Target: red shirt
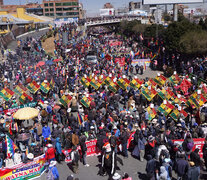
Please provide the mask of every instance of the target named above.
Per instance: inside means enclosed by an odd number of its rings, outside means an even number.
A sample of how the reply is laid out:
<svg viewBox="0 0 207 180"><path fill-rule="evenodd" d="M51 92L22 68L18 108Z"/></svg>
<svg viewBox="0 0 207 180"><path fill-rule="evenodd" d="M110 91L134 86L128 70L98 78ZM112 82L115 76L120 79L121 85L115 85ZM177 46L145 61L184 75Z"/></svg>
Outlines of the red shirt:
<svg viewBox="0 0 207 180"><path fill-rule="evenodd" d="M55 148L51 147L49 148L48 148L45 154L45 156L46 160L47 160L55 158L55 150L56 152Z"/></svg>

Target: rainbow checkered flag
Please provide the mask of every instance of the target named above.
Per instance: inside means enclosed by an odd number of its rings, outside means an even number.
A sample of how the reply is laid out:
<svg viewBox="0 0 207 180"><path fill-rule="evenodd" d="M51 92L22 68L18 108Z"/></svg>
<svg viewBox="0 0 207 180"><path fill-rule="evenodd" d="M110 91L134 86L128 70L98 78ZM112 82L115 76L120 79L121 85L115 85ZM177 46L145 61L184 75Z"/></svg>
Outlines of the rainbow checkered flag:
<svg viewBox="0 0 207 180"><path fill-rule="evenodd" d="M5 101L9 101L14 94L14 92L9 89L5 87L1 92L0 90L0 95Z"/></svg>
<svg viewBox="0 0 207 180"><path fill-rule="evenodd" d="M70 102L72 99L73 98L69 95L63 95L60 100L60 102L64 105L62 106L67 107Z"/></svg>
<svg viewBox="0 0 207 180"><path fill-rule="evenodd" d="M41 84L40 88L46 95L48 93L50 89L50 85L49 82L44 82L44 80Z"/></svg>
<svg viewBox="0 0 207 180"><path fill-rule="evenodd" d="M40 89L40 85L38 85L36 81L32 81L27 87L29 91L33 94L34 94Z"/></svg>
<svg viewBox="0 0 207 180"><path fill-rule="evenodd" d="M148 120L149 118L149 122L150 121L155 118L157 114L155 109L150 107L149 105L147 108L148 109L146 109L149 115Z"/></svg>
<svg viewBox="0 0 207 180"><path fill-rule="evenodd" d="M13 156L15 152L16 148L17 150L18 148L14 143L12 139L7 135L6 136L5 141L7 153L7 156L12 155Z"/></svg>
<svg viewBox="0 0 207 180"><path fill-rule="evenodd" d="M166 117L175 107L167 101L165 100L163 101L166 101L166 105L164 102L159 106L158 111L159 111L165 115Z"/></svg>

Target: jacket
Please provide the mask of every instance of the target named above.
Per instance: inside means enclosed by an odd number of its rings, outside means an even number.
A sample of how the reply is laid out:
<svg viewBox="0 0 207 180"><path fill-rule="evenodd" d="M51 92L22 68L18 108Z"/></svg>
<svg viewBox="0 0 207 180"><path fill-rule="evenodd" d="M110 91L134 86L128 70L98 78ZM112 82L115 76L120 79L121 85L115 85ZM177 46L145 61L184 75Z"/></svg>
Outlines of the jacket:
<svg viewBox="0 0 207 180"><path fill-rule="evenodd" d="M56 139L55 149L56 147L56 152L59 154L63 153L62 152L61 146L60 139L58 136Z"/></svg>
<svg viewBox="0 0 207 180"><path fill-rule="evenodd" d="M183 159L179 159L178 161L177 159L176 165L176 169L175 169L178 175L178 176L182 177L183 175L187 174L189 166L187 161Z"/></svg>
<svg viewBox="0 0 207 180"><path fill-rule="evenodd" d="M55 158L55 154L56 150L52 147L50 147L50 149L49 147L45 153L45 157L47 161L48 160Z"/></svg>
<svg viewBox="0 0 207 180"><path fill-rule="evenodd" d="M45 140L47 138L51 135L50 127L46 126L48 127L43 127L42 130L42 134Z"/></svg>
<svg viewBox="0 0 207 180"><path fill-rule="evenodd" d="M195 166L192 167L190 167L188 171L188 180L198 180L199 178L199 174L200 176L198 168Z"/></svg>

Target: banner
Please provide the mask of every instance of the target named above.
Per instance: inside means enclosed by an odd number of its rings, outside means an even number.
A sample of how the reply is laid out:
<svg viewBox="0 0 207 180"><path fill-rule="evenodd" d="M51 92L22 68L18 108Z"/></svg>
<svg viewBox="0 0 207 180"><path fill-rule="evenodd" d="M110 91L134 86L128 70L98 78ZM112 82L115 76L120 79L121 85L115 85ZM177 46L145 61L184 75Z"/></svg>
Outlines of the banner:
<svg viewBox="0 0 207 180"><path fill-rule="evenodd" d="M115 58L115 63L119 64L120 67L125 66L125 57L121 58Z"/></svg>
<svg viewBox="0 0 207 180"><path fill-rule="evenodd" d="M199 150L199 154L201 158L203 158L203 154L202 149L205 142L204 143L205 139L206 138L200 138L196 139L193 139L194 143L194 145L192 149L193 152L197 147ZM172 140L174 144L176 143L180 145L182 145L182 144L184 141L184 139L180 139L182 140Z"/></svg>
<svg viewBox="0 0 207 180"><path fill-rule="evenodd" d="M86 142L87 152L87 156L96 156L101 154L101 153L100 149L99 151L96 145L97 143L97 139L93 139L95 140L87 141ZM68 149L70 150L62 150L63 154L66 156L65 161L67 162L71 162L71 153L72 149ZM81 155L81 149L79 145L78 147L77 147Z"/></svg>
<svg viewBox="0 0 207 180"><path fill-rule="evenodd" d="M122 44L122 42L120 41L113 41L113 40L109 42L109 46L121 46Z"/></svg>
<svg viewBox="0 0 207 180"><path fill-rule="evenodd" d="M133 60L132 61L131 65L134 66L138 65L141 66L141 65L144 66L146 65L148 68L150 65L151 60L149 59L135 59Z"/></svg>
<svg viewBox="0 0 207 180"><path fill-rule="evenodd" d="M37 103L38 102L32 102L30 103L29 103L18 106L8 109L3 110L4 113L6 114L8 112L14 113L15 112L19 109L26 107L35 107Z"/></svg>
<svg viewBox="0 0 207 180"><path fill-rule="evenodd" d="M9 168L4 168L0 169L0 180L26 180L39 177L40 176L41 176L45 169L44 164L45 164L45 160L44 155L42 155L40 156L35 158L33 161L26 164L21 163L21 164L16 165Z"/></svg>

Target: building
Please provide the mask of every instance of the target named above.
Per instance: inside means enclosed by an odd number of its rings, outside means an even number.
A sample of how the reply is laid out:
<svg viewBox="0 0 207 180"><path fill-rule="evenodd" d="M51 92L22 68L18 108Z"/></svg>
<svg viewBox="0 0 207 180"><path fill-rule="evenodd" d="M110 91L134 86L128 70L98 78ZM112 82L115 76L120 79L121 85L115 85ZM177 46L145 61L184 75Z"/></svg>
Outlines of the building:
<svg viewBox="0 0 207 180"><path fill-rule="evenodd" d="M79 0L43 0L43 15L46 16L53 17L58 19L61 18L80 18L79 4Z"/></svg>
<svg viewBox="0 0 207 180"><path fill-rule="evenodd" d="M105 3L104 6L103 10L104 9L110 9L114 8L112 4L110 3Z"/></svg>
<svg viewBox="0 0 207 180"><path fill-rule="evenodd" d="M2 6L4 4L3 1L4 0L0 0L0 6Z"/></svg>
<svg viewBox="0 0 207 180"><path fill-rule="evenodd" d="M140 10L149 10L150 9L150 5L143 5L142 2L135 2L131 1L130 3L129 1L129 11Z"/></svg>

